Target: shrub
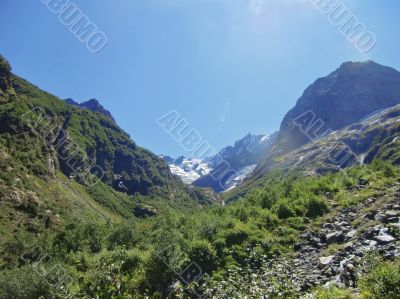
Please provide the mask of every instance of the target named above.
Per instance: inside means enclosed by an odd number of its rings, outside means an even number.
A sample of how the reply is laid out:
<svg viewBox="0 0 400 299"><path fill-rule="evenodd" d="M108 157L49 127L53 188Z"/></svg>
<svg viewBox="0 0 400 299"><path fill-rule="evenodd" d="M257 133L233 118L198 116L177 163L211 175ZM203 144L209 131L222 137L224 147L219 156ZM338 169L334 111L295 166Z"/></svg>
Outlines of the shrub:
<svg viewBox="0 0 400 299"><path fill-rule="evenodd" d="M134 235L131 227L124 225L122 225L115 228L115 229L110 235L108 239L109 247L109 249L113 249L118 246L124 246L129 247L133 245L134 243Z"/></svg>
<svg viewBox="0 0 400 299"><path fill-rule="evenodd" d="M373 170L382 172L385 177L387 178L391 178L396 176L396 170L394 166L390 163L389 162L376 159L376 161L375 159L371 165L371 166Z"/></svg>
<svg viewBox="0 0 400 299"><path fill-rule="evenodd" d="M236 244L242 244L248 237L248 232L245 231L245 230L238 228L234 229L230 229L226 231L226 245L229 247Z"/></svg>
<svg viewBox="0 0 400 299"><path fill-rule="evenodd" d="M42 296L46 298L52 298L50 290L50 285L37 273L38 269L34 269L30 266L26 266L24 267L11 270L2 271L0 274L0 298L9 299L15 299L38 298Z"/></svg>
<svg viewBox="0 0 400 299"><path fill-rule="evenodd" d="M361 279L360 284L361 289L363 294L365 298L370 299L393 299L400 298L400 259L396 262L387 262L378 264L371 272Z"/></svg>
<svg viewBox="0 0 400 299"><path fill-rule="evenodd" d="M341 289L334 287L327 289L322 287L318 289L317 289L315 293L313 298L318 299L352 299L357 298L350 292L352 291Z"/></svg>
<svg viewBox="0 0 400 299"><path fill-rule="evenodd" d="M190 245L189 258L192 262L195 262L201 267L202 271L207 272L214 270L218 265L218 260L217 256L216 251L213 247L208 241L202 240L196 240Z"/></svg>
<svg viewBox="0 0 400 299"><path fill-rule="evenodd" d="M328 212L328 206L326 202L326 200L316 197L311 197L307 202L307 209L306 216L310 218L316 218L323 215L327 212Z"/></svg>
<svg viewBox="0 0 400 299"><path fill-rule="evenodd" d="M287 218L295 216L295 213L291 205L288 200L279 200L275 206L274 205L274 209L280 220L281 219L287 219Z"/></svg>
<svg viewBox="0 0 400 299"><path fill-rule="evenodd" d="M11 67L8 61L1 55L0 56L0 73L9 73L11 71Z"/></svg>

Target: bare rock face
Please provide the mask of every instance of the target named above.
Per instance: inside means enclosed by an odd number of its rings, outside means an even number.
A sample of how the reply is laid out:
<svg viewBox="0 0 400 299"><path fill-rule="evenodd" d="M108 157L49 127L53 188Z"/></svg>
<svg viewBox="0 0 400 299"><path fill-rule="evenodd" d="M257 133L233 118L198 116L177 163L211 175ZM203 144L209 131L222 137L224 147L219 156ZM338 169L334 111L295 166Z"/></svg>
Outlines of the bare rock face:
<svg viewBox="0 0 400 299"><path fill-rule="evenodd" d="M288 153L280 155L277 159L269 159L265 165L264 171L268 171L274 168L285 169L298 169L302 170L307 174L324 173L338 171L339 169L361 164L369 164L376 158L388 161L396 165L400 165L400 156L397 151L400 145L400 105L392 107L388 108L365 119L360 122L336 131L322 138L304 145ZM397 215L378 215L376 221L382 222L386 222ZM368 183L367 181L360 181L355 188L360 189L365 188Z"/></svg>
<svg viewBox="0 0 400 299"><path fill-rule="evenodd" d="M11 189L5 190L0 194L1 200L7 202L19 210L29 214L33 216L37 215L38 208L43 205L42 201L39 198L35 192L22 190L14 188Z"/></svg>
<svg viewBox="0 0 400 299"><path fill-rule="evenodd" d="M318 79L306 89L294 108L287 113L281 124L280 130L275 142L255 171L259 175L264 174L273 160L321 137L327 132L339 130L345 127L359 122L364 118L378 111L400 104L400 71L369 61L365 62L347 62L343 64L335 71L326 77Z"/></svg>

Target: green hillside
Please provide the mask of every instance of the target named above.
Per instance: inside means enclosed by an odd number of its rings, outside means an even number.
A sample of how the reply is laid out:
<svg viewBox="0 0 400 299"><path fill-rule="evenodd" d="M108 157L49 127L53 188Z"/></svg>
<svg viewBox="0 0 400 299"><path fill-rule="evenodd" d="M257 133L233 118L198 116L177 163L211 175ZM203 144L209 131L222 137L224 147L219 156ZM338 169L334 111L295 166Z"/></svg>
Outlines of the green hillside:
<svg viewBox="0 0 400 299"><path fill-rule="evenodd" d="M316 298L398 298L400 281L399 253L400 227L399 183L400 169L388 162L374 159L370 165L356 166L340 172L310 176L298 170L274 170L232 194L223 195L231 204L222 205L212 192L188 187L172 176L165 162L150 152L139 147L107 116L71 106L11 73L8 63L2 57L0 66L0 298L10 299L41 298L229 298L300 298L306 295ZM386 148L378 158L397 157L396 146ZM340 277L343 288L322 286ZM351 264L354 270L343 272L343 265Z"/></svg>

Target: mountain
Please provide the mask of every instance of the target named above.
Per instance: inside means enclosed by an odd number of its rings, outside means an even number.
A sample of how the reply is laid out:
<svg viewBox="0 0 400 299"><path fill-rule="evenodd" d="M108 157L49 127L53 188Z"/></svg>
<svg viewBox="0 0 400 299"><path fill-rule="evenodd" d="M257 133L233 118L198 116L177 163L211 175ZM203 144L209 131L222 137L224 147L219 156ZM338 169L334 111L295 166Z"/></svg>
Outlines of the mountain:
<svg viewBox="0 0 400 299"><path fill-rule="evenodd" d="M230 192L223 195L225 205L202 205L219 199L212 191L185 185L172 173L166 161L179 167L187 174L202 174L199 167L204 163L215 168L211 172L214 177L227 167L236 167L234 175L222 174L221 189L226 190L241 182L257 161L277 145L275 137L249 135L221 151L218 156L201 161L183 158L159 157L135 144L125 132L108 116L60 100L13 74L7 61L0 58L0 298L177 298L259 298L263 297L318 298L355 298L365 294L373 298L397 298L400 281L400 195L399 184L400 168L391 165L400 163L400 105L371 111L349 125L318 135L316 139L275 156L262 179L252 178L233 192L239 200L229 205ZM362 163L373 163L334 172L330 171ZM302 118L299 127L308 123Z"/></svg>
<svg viewBox="0 0 400 299"><path fill-rule="evenodd" d="M337 171L341 168L346 168L358 165L369 164L376 159L388 161L395 165L400 165L400 105L395 106L376 113L358 122L339 130L333 132L315 141L302 146L286 154L281 156L270 165L270 170L282 169L301 170L308 174L320 174Z"/></svg>
<svg viewBox="0 0 400 299"><path fill-rule="evenodd" d="M204 160L196 158L192 158L188 159L181 155L178 159L174 159L168 156L161 156L169 165L172 174L176 175L186 184L192 184L196 180L203 176L208 174L211 169L209 164Z"/></svg>
<svg viewBox="0 0 400 299"><path fill-rule="evenodd" d="M352 124L373 113L400 103L400 73L395 69L380 65L372 61L344 63L336 70L326 77L318 79L306 89L294 107L285 116L274 144L268 151L255 171L255 176L262 176L267 170L271 168L277 158L305 144L322 137L331 132Z"/></svg>
<svg viewBox="0 0 400 299"><path fill-rule="evenodd" d="M212 157L206 159L207 163L212 170L192 183L196 186L210 188L217 192L221 192L235 188L239 184L251 173L264 155L266 151L271 145L276 135L252 135L250 133L243 138L235 142L234 146L229 146L222 149L219 153Z"/></svg>
<svg viewBox="0 0 400 299"><path fill-rule="evenodd" d="M12 73L10 65L4 58L0 57L0 194L5 200L0 203L1 209L17 215L9 218L11 224L6 221L0 223L0 230L18 225L18 221L41 226L41 218L47 209L51 215L59 215L55 222L60 223L72 215L81 214L82 217L104 217L108 218L135 217L135 205L142 202L185 203L190 205L209 202L206 196L198 190L186 186L172 174L166 162L151 152L137 145L113 120L108 113L98 113L101 106L92 100L75 107L42 90ZM32 207L37 211L33 217L29 211Z"/></svg>
<svg viewBox="0 0 400 299"><path fill-rule="evenodd" d="M108 117L114 121L115 123L115 120L110 112L103 107L99 102L99 101L95 99L91 99L85 102L80 103L80 104L70 98L69 98L64 101L68 104L79 108L86 109L90 110L91 111L100 113Z"/></svg>

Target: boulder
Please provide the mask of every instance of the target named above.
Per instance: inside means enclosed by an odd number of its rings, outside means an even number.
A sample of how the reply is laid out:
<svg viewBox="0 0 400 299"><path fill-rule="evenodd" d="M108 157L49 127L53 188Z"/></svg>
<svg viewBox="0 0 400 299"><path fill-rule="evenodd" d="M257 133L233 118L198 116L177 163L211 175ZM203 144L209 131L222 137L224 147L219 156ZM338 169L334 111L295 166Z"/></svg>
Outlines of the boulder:
<svg viewBox="0 0 400 299"><path fill-rule="evenodd" d="M395 217L399 216L400 212L395 210L388 210L384 212L384 216L385 214L388 218Z"/></svg>
<svg viewBox="0 0 400 299"><path fill-rule="evenodd" d="M341 243L343 242L345 238L345 234L341 231L337 231L326 235L326 241L329 245L335 243Z"/></svg>
<svg viewBox="0 0 400 299"><path fill-rule="evenodd" d="M388 216L384 214L380 213L378 214L376 214L374 218L375 221L382 223L387 223L388 221Z"/></svg>
<svg viewBox="0 0 400 299"><path fill-rule="evenodd" d="M396 238L388 234L382 234L384 235L379 235L374 237L373 239L380 245L385 245L393 242L396 241Z"/></svg>
<svg viewBox="0 0 400 299"><path fill-rule="evenodd" d="M330 265L334 262L335 256L333 255L326 257L321 257L319 260L319 267L322 268L326 267L326 266Z"/></svg>

